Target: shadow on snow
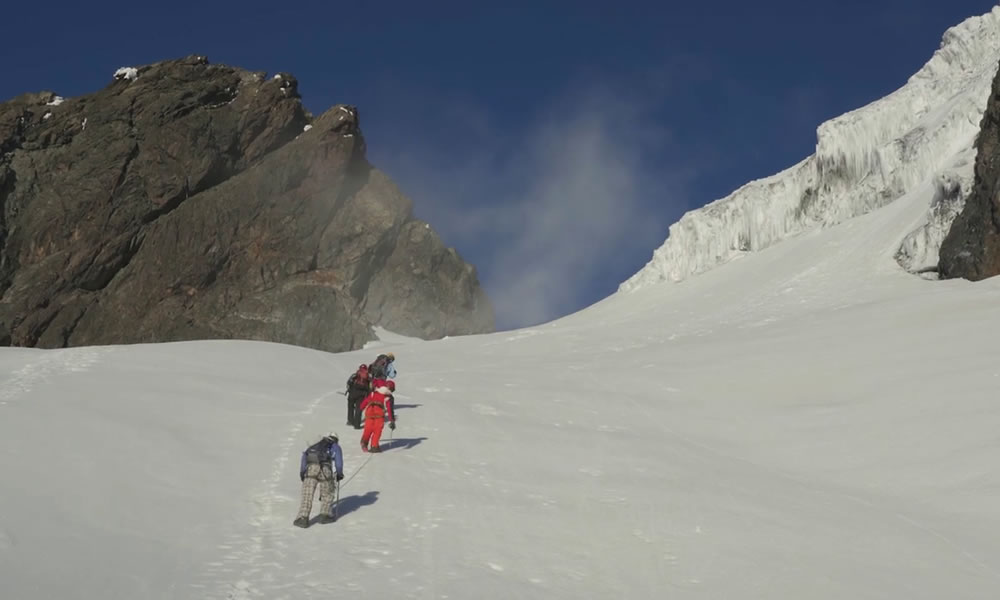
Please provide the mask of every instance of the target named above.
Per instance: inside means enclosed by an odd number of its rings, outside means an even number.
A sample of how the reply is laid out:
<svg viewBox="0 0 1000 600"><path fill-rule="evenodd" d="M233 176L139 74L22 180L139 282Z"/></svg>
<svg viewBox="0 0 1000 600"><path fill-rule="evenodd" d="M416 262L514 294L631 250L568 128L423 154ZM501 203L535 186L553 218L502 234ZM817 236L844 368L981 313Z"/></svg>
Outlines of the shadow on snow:
<svg viewBox="0 0 1000 600"><path fill-rule="evenodd" d="M337 505L336 511L338 516L338 521L346 515L351 513L363 507L373 505L378 499L379 491L371 491L361 495L354 495L342 497ZM317 523L321 515L316 515L310 519L310 526Z"/></svg>
<svg viewBox="0 0 1000 600"><path fill-rule="evenodd" d="M394 438L387 440L385 439L381 440L380 447L382 452L394 450L400 450L411 449L425 440L429 438L425 437L420 437L418 438Z"/></svg>

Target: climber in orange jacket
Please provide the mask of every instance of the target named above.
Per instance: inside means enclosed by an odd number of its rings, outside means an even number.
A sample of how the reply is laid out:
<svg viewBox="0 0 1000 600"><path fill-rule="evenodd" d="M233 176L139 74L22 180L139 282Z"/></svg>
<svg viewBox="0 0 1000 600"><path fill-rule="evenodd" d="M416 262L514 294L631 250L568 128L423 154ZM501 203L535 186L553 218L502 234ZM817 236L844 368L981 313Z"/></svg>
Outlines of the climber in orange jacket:
<svg viewBox="0 0 1000 600"><path fill-rule="evenodd" d="M363 452L380 452L379 443L385 421L388 420L390 429L395 429L395 418L393 410L393 393L396 387L392 380L377 379L373 381L373 390L360 404L360 411L365 420L364 430L362 435L361 444Z"/></svg>

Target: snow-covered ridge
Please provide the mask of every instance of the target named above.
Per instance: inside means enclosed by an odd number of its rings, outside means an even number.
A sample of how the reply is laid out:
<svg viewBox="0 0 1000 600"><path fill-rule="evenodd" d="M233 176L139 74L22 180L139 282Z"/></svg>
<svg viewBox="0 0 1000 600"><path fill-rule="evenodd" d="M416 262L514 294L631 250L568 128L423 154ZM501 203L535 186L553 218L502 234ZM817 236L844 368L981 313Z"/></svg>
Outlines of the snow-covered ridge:
<svg viewBox="0 0 1000 600"><path fill-rule="evenodd" d="M747 253L764 249L786 238L812 228L835 224L884 206L929 179L937 178L941 185L967 188L972 178L972 162L967 157L976 137L1000 58L1000 6L986 15L971 18L947 31L936 54L901 88L884 98L822 124L817 131L816 153L783 172L745 185L732 194L686 214L670 228L667 241L654 252L649 264L619 286L622 292L665 281L679 281ZM956 210L934 206L926 227L913 234L921 239L901 251L900 263L908 268L925 269L936 265L936 252ZM941 193L941 201L963 201L949 193Z"/></svg>

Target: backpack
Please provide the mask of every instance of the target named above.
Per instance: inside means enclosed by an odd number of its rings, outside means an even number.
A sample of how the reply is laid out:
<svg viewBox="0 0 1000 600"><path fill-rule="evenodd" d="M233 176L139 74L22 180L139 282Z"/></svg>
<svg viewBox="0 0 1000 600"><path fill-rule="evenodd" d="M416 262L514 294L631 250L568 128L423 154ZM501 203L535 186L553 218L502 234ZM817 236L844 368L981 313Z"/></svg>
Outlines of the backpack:
<svg viewBox="0 0 1000 600"><path fill-rule="evenodd" d="M329 450L330 443L322 439L321 441L314 444L305 450L306 463L320 464L331 461Z"/></svg>
<svg viewBox="0 0 1000 600"><path fill-rule="evenodd" d="M353 386L359 388L368 389L371 380L369 366L364 364L360 364L356 372L350 377L348 384L349 386Z"/></svg>
<svg viewBox="0 0 1000 600"><path fill-rule="evenodd" d="M381 354L376 359L368 368L369 373L371 373L372 377L378 379L386 379L388 366L390 361L387 355Z"/></svg>

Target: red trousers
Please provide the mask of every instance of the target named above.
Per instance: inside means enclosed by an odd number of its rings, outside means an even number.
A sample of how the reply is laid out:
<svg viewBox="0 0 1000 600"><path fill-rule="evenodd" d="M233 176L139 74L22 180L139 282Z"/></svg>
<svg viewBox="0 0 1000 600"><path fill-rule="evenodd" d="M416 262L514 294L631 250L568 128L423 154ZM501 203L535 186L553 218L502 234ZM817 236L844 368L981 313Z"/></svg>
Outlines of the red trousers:
<svg viewBox="0 0 1000 600"><path fill-rule="evenodd" d="M379 442L383 429L385 420L384 417L376 418L368 417L366 419L361 441L363 446L374 448L379 447Z"/></svg>

